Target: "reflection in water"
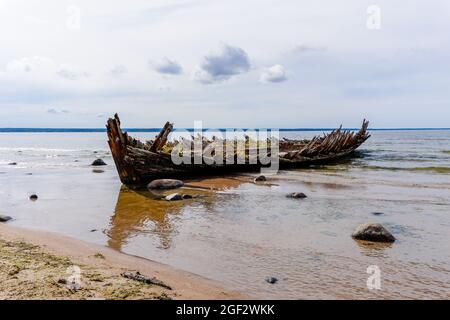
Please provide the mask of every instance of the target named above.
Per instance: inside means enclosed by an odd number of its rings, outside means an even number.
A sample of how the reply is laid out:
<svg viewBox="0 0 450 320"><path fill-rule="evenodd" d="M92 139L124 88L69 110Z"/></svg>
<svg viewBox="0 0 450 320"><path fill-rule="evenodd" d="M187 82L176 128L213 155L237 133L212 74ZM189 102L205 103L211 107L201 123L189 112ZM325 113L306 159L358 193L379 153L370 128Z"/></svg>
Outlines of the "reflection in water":
<svg viewBox="0 0 450 320"><path fill-rule="evenodd" d="M191 187L183 188L177 191L184 194L188 194L195 197L195 199L169 202L161 198L176 191L172 190L162 191L155 191L133 190L126 187L122 186L118 197L114 213L110 220L110 227L105 233L109 237L108 244L113 249L120 250L133 237L144 234L154 234L159 240L159 244L157 247L161 249L169 249L172 244L172 238L177 232L173 219L176 216L187 206L206 197L208 201L202 201L202 205L211 210L214 202L210 201L215 197L207 190L218 190L222 191L239 186L243 181L233 178L228 179L220 178L213 178L204 180L190 181L188 183Z"/></svg>
<svg viewBox="0 0 450 320"><path fill-rule="evenodd" d="M171 244L171 238L176 231L171 223L171 216L178 214L183 206L183 202L169 202L161 200L159 196L153 193L145 191L135 191L122 186L118 198L114 213L110 221L110 228L105 232L109 238L108 245L117 250L121 250L123 245L127 244L130 239L140 234L149 232L158 236L160 243L159 247L165 249L170 248Z"/></svg>

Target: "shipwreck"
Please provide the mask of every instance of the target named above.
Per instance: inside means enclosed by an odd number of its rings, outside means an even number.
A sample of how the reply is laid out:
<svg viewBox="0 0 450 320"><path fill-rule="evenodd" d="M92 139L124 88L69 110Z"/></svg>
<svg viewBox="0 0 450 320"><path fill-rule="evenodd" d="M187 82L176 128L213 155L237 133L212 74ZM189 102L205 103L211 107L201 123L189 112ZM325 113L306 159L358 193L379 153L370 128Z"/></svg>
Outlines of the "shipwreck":
<svg viewBox="0 0 450 320"><path fill-rule="evenodd" d="M309 140L293 140L289 139L253 141L247 135L240 145L245 145L244 149L238 147L239 142L235 140L228 141L214 137L210 140L204 136L168 140L169 135L173 129L173 124L167 122L155 139L143 142L132 137L126 132L122 132L120 119L116 113L115 118L110 118L107 123L108 142L121 182L126 185L133 186L144 186L154 179L165 178L185 178L229 174L239 172L252 172L268 165L253 155L259 154L251 151L257 148L259 153L262 148L271 156L272 146L276 145L278 165L280 169L299 168L317 165L333 163L342 158L351 156L356 149L370 137L367 130L369 122L364 120L359 131L342 130L342 126L331 132L316 136ZM199 143L202 148L200 152L202 161L198 161L199 153L195 148L188 148L188 157L193 159L182 163L173 162L173 153L183 152L186 158L186 145L190 146ZM230 150L230 145L232 150L230 162L230 152L222 157L229 157L221 161L217 161L217 154L214 153L215 149ZM216 161L206 161L211 159L205 158L205 152Z"/></svg>

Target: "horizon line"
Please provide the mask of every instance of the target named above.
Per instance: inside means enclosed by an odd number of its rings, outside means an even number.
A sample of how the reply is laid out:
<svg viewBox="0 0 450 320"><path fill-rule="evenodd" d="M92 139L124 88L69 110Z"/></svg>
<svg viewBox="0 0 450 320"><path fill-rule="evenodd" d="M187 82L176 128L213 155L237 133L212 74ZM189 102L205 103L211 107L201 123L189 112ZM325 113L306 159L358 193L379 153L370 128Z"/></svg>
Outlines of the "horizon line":
<svg viewBox="0 0 450 320"><path fill-rule="evenodd" d="M58 133L71 132L75 133L92 132L106 132L106 128L57 128L35 127L20 127L16 128L12 127L0 128L0 133L43 133ZM337 128L319 128L321 127L313 128L270 128L266 127L256 128L228 128L224 127L222 128L203 128L202 131L208 131L247 130L277 130L281 132L298 131L302 131L306 132L311 131L331 131ZM404 127L402 128L369 128L368 131L437 131L441 130L446 131L450 130L450 128L432 127ZM122 131L135 132L159 132L162 128L123 128ZM180 131L194 132L194 128L174 128L173 132ZM361 128L342 128L342 130L358 131Z"/></svg>

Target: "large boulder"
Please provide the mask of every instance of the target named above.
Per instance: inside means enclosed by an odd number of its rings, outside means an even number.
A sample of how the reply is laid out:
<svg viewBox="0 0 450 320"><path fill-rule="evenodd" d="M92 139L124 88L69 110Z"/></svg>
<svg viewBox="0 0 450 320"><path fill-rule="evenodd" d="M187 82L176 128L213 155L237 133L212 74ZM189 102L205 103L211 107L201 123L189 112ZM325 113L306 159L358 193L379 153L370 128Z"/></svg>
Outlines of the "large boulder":
<svg viewBox="0 0 450 320"><path fill-rule="evenodd" d="M397 239L386 229L382 225L378 223L367 223L361 225L356 228L352 235L354 239L369 241L378 242L393 242Z"/></svg>
<svg viewBox="0 0 450 320"><path fill-rule="evenodd" d="M96 159L96 161L95 159L91 165L94 166L101 166L108 165L101 159Z"/></svg>
<svg viewBox="0 0 450 320"><path fill-rule="evenodd" d="M0 222L6 222L12 219L12 217L4 215L0 215Z"/></svg>
<svg viewBox="0 0 450 320"><path fill-rule="evenodd" d="M173 189L182 187L184 185L183 181L179 180L171 179L158 179L150 182L147 186L148 189Z"/></svg>

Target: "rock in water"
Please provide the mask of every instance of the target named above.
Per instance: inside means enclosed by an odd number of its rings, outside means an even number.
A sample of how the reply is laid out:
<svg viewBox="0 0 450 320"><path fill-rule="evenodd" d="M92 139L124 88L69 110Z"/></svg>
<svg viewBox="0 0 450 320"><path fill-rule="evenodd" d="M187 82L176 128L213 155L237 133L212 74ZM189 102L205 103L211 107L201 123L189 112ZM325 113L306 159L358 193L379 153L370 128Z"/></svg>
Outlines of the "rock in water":
<svg viewBox="0 0 450 320"><path fill-rule="evenodd" d="M39 198L38 197L36 194L32 194L29 198L30 200L35 201Z"/></svg>
<svg viewBox="0 0 450 320"><path fill-rule="evenodd" d="M14 166L18 164L16 162L12 162L8 164L12 166Z"/></svg>
<svg viewBox="0 0 450 320"><path fill-rule="evenodd" d="M299 199L307 198L307 197L304 193L300 192L294 192L289 194L285 197Z"/></svg>
<svg viewBox="0 0 450 320"><path fill-rule="evenodd" d="M262 182L267 181L266 177L263 175L261 175L259 176L254 179L254 182Z"/></svg>
<svg viewBox="0 0 450 320"><path fill-rule="evenodd" d="M278 282L278 279L274 277L268 277L264 280L267 282L271 284L276 284L274 283Z"/></svg>
<svg viewBox="0 0 450 320"><path fill-rule="evenodd" d="M353 232L352 236L354 239L370 241L377 242L393 242L397 239L386 229L382 225L378 223L366 223L368 224L363 224L357 227L355 231Z"/></svg>
<svg viewBox="0 0 450 320"><path fill-rule="evenodd" d="M95 166L101 166L108 165L101 159L97 159L90 165Z"/></svg>
<svg viewBox="0 0 450 320"><path fill-rule="evenodd" d="M184 185L183 181L179 180L171 179L158 179L150 182L147 187L149 189L173 189L182 187Z"/></svg>
<svg viewBox="0 0 450 320"><path fill-rule="evenodd" d="M171 194L165 197L165 200L169 201L173 201L182 200L183 198L184 197L180 194L178 193L174 193L172 194Z"/></svg>
<svg viewBox="0 0 450 320"><path fill-rule="evenodd" d="M187 194L183 194L182 197L184 199L191 199L194 197L191 195Z"/></svg>
<svg viewBox="0 0 450 320"><path fill-rule="evenodd" d="M12 219L12 217L4 215L0 215L0 222L6 222Z"/></svg>

